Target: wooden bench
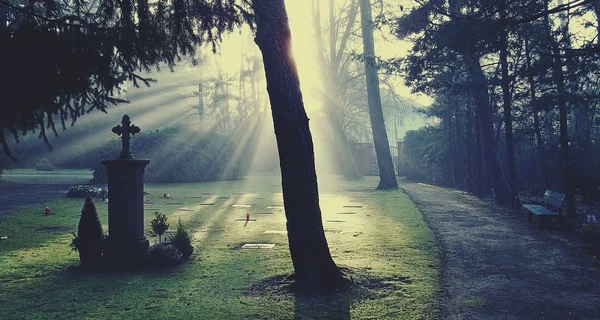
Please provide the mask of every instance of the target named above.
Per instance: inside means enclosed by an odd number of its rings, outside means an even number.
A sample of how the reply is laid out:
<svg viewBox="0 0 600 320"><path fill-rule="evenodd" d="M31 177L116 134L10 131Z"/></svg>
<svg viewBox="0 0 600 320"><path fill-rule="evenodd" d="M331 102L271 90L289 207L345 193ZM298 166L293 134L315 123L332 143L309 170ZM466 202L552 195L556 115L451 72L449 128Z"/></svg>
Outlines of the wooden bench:
<svg viewBox="0 0 600 320"><path fill-rule="evenodd" d="M564 205L566 195L562 193L557 192L550 190L546 190L542 199L543 205L531 204L525 204L521 206L528 211L529 215L528 218L528 222L531 222L533 215L537 215L539 222L539 228L541 231L544 220L554 217L558 217L562 223L562 209Z"/></svg>

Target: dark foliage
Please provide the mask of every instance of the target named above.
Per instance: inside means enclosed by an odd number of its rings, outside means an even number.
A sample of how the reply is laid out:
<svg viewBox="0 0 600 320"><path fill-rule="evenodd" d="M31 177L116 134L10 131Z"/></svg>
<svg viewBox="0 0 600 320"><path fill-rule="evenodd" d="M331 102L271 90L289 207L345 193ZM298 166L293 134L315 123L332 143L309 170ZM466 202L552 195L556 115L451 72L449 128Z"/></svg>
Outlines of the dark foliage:
<svg viewBox="0 0 600 320"><path fill-rule="evenodd" d="M28 1L0 0L0 59L3 63L3 79L0 90L3 101L0 122L0 140L4 154L12 155L5 133L10 132L17 142L19 134L39 129L39 136L49 145L46 135L46 129L57 133L57 126L64 129L69 122L73 123L81 116L93 110L106 111L107 107L125 101L119 97L124 81L132 81L135 86L142 84L148 85L152 80L138 76L139 72L148 71L164 64L171 67L184 56L194 56L196 45L207 43L214 45L220 40L221 34L250 19L250 15L230 0L179 0L150 2L145 0L123 0L78 1L36 0ZM36 94L24 93L30 87Z"/></svg>
<svg viewBox="0 0 600 320"><path fill-rule="evenodd" d="M81 266L87 268L92 268L98 265L101 261L105 238L102 226L99 220L95 205L91 197L89 195L85 200L81 213L77 234L74 234L71 245L72 249L79 252L80 258Z"/></svg>

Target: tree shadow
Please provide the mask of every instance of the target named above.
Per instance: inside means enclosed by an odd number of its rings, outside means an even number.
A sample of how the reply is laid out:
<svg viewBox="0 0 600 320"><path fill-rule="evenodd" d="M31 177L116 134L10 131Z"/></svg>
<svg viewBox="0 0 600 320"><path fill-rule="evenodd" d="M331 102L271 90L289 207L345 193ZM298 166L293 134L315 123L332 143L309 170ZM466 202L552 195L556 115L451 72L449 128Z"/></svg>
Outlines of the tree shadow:
<svg viewBox="0 0 600 320"><path fill-rule="evenodd" d="M336 289L325 292L308 291L304 286L295 283L293 275L279 275L264 279L251 286L249 290L250 294L277 300L277 297L289 296L294 303L294 312L293 319L350 319L352 305L367 300L378 300L402 290L402 286L410 285L412 281L408 278L399 276L383 277L372 275L365 269L355 269L341 268L347 280L343 285Z"/></svg>

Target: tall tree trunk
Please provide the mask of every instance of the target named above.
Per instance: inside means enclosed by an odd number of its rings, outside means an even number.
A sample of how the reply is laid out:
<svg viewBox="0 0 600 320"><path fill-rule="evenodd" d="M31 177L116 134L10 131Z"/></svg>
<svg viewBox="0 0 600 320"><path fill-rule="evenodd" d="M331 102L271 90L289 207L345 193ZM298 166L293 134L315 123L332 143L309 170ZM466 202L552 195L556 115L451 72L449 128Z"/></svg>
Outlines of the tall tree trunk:
<svg viewBox="0 0 600 320"><path fill-rule="evenodd" d="M471 83L476 111L476 115L480 123L482 144L485 166L495 193L496 202L502 204L511 203L511 193L503 172L502 167L496 153L494 138L494 130L491 118L491 109L487 84L487 80L483 71L478 57L473 53L467 53L463 55Z"/></svg>
<svg viewBox="0 0 600 320"><path fill-rule="evenodd" d="M564 73L563 68L563 61L561 57L561 51L558 42L552 36L550 30L551 30L548 15L544 19L546 31L545 32L551 45L553 56L553 62L552 71L557 90L557 101L559 112L559 141L563 166L563 176L565 188L566 200L567 216L572 217L576 217L575 194L575 188L573 178L573 166L571 156L571 152L569 144L568 127L568 114L566 96L567 92L566 90ZM568 36L563 29L563 36ZM549 4L547 0L546 6ZM561 27L565 27L564 23Z"/></svg>
<svg viewBox="0 0 600 320"><path fill-rule="evenodd" d="M361 26L363 41L368 101L370 120L379 170L380 182L376 189L381 190L394 189L398 187L396 178L387 134L383 114L379 89L379 83L375 61L375 56L373 32L373 24L371 10L371 5L369 0L360 0L361 22Z"/></svg>
<svg viewBox="0 0 600 320"><path fill-rule="evenodd" d="M537 105L536 90L535 82L533 73L531 69L531 56L528 39L525 39L526 64L528 76L528 80L530 87L530 96L534 121L534 128L537 146L540 159L540 168L541 168L544 181L544 185L546 189L550 186L549 182L548 173L548 169L546 163L546 156L544 144L541 133L540 125L539 112L539 106Z"/></svg>
<svg viewBox="0 0 600 320"><path fill-rule="evenodd" d="M503 107L506 146L507 154L507 159L509 170L509 178L510 194L512 201L513 209L519 209L519 200L516 179L516 169L513 132L511 102L510 83L508 65L508 35L505 25L501 30L500 57L502 79ZM500 17L503 21L506 16L505 8L500 10Z"/></svg>
<svg viewBox="0 0 600 320"><path fill-rule="evenodd" d="M314 149L307 116L304 108L298 75L291 51L291 37L284 0L252 0L256 16L256 42L262 53L269 96L280 160L283 195L289 246L297 284L308 290L319 290L335 288L343 282L343 275L332 259L325 236L322 222L314 160Z"/></svg>

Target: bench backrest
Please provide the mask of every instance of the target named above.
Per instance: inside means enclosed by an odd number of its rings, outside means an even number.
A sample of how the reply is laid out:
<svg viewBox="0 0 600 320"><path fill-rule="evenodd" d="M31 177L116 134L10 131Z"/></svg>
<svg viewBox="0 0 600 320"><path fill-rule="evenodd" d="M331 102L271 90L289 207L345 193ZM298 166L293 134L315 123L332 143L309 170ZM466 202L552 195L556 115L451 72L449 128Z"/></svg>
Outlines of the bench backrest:
<svg viewBox="0 0 600 320"><path fill-rule="evenodd" d="M546 190L543 197L543 201L546 205L548 208L548 205L552 206L560 212L562 209L566 195L562 193L557 192L550 190Z"/></svg>

